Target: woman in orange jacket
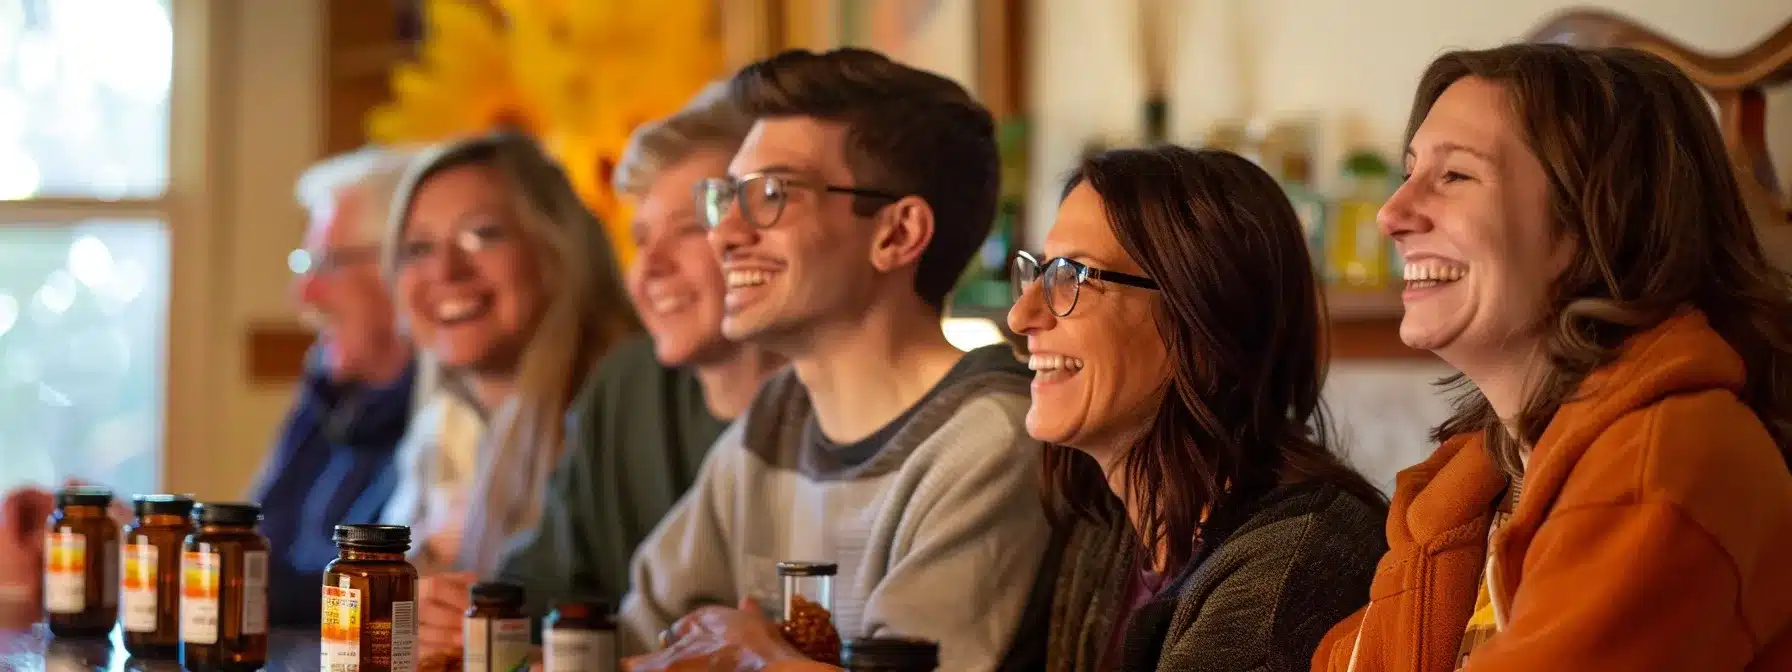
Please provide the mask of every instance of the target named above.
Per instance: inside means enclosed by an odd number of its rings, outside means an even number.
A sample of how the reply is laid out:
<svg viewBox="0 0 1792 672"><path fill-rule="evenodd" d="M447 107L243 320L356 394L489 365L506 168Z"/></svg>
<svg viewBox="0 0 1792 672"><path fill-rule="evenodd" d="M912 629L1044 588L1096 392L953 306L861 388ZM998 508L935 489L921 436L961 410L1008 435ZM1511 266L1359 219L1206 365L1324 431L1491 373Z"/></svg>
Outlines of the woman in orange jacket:
<svg viewBox="0 0 1792 672"><path fill-rule="evenodd" d="M1667 61L1637 51L1511 45L1486 51L1447 53L1432 64L1421 81L1409 127L1405 182L1383 207L1379 222L1406 259L1402 340L1433 352L1460 371L1458 412L1434 432L1443 445L1430 459L1400 474L1386 530L1390 549L1379 565L1366 608L1334 627L1314 656L1316 671L1792 670L1792 390L1792 283L1767 261L1752 229L1713 117L1699 90Z"/></svg>

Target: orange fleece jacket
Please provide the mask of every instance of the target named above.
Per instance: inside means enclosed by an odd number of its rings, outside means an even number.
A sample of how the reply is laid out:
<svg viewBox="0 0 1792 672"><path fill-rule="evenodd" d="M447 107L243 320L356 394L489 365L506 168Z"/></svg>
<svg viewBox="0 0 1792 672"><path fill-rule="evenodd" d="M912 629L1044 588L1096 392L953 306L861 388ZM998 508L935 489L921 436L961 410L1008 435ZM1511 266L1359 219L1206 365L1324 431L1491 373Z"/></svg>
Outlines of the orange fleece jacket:
<svg viewBox="0 0 1792 672"><path fill-rule="evenodd" d="M1792 472L1760 420L1737 396L1745 377L1743 361L1698 312L1687 312L1627 341L1618 360L1589 376L1574 399L1563 405L1530 455L1520 503L1493 540L1492 595L1502 630L1468 659L1471 672L1557 670L1792 671ZM1457 436L1445 442L1431 458L1399 475L1386 529L1390 550L1378 566L1367 607L1333 628L1314 655L1313 669L1328 672L1448 672L1453 664L1477 592L1493 502L1505 484L1477 436Z"/></svg>

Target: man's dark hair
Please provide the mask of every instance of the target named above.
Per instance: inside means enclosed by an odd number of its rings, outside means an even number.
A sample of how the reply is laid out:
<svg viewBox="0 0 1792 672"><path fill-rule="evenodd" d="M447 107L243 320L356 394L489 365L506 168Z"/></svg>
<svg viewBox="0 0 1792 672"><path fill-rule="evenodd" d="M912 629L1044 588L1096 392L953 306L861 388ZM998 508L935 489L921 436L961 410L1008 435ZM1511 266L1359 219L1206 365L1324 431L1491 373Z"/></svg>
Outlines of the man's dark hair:
<svg viewBox="0 0 1792 672"><path fill-rule="evenodd" d="M940 311L967 264L991 232L1000 178L993 117L962 86L942 76L902 65L877 52L844 47L823 53L792 49L744 67L729 80L729 93L755 118L802 116L843 123L847 129L845 160L858 187L919 196L931 206L935 221L933 237L918 263L915 291L927 303ZM889 202L872 197L856 197L854 212L867 217Z"/></svg>

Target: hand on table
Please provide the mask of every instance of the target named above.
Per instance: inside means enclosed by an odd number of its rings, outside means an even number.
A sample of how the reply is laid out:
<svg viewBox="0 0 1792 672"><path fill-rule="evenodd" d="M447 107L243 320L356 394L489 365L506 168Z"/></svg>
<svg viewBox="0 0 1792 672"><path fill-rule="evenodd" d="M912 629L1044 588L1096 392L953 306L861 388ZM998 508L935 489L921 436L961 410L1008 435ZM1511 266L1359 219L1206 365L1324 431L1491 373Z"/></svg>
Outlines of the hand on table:
<svg viewBox="0 0 1792 672"><path fill-rule="evenodd" d="M767 618L754 600L746 598L734 609L718 606L703 607L678 620L669 630L669 643L662 650L625 659L621 667L628 672L680 672L702 670L759 671L777 662L801 660L802 656L784 640L775 623Z"/></svg>
<svg viewBox="0 0 1792 672"><path fill-rule="evenodd" d="M419 580L417 595L418 644L424 656L457 649L462 646L462 621L470 604L469 589L478 579L474 573L435 573Z"/></svg>
<svg viewBox="0 0 1792 672"><path fill-rule="evenodd" d="M14 629L34 623L41 617L44 555L44 534L47 520L54 508L53 494L32 486L8 492L0 505L0 629Z"/></svg>

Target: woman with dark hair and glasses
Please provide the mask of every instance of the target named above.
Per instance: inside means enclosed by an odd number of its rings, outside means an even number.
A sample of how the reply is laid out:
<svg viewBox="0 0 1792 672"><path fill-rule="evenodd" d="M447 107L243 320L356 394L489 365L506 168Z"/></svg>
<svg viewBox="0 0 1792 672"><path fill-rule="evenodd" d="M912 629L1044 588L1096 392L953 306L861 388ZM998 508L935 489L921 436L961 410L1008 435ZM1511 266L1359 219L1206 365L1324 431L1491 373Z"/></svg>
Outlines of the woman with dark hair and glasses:
<svg viewBox="0 0 1792 672"><path fill-rule="evenodd" d="M1046 260L1023 254L1014 262L1016 299L1008 324L1027 339L1035 377L1026 425L1030 435L1049 444L1044 463L1047 505L1058 523L1073 528L1055 589L1048 658L1050 670L1303 670L1328 627L1367 602L1370 577L1383 551L1384 496L1329 450L1319 396L1324 372L1322 305L1297 216L1272 177L1235 154L1166 147L1112 151L1085 160L1068 181L1055 225L1045 239Z"/></svg>

